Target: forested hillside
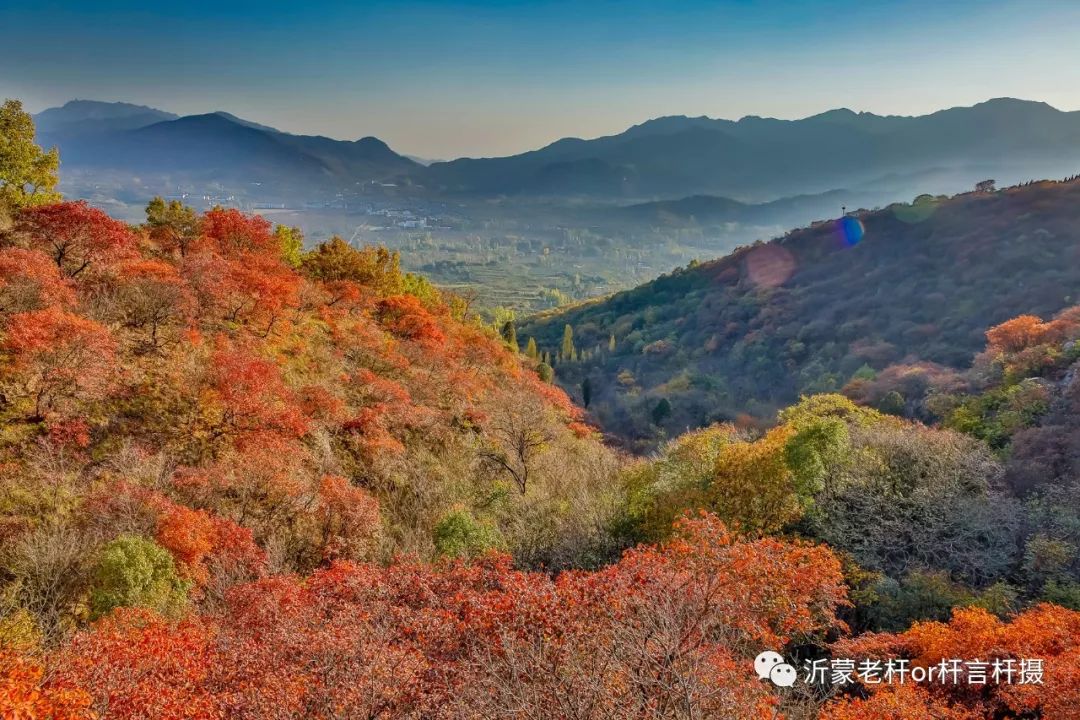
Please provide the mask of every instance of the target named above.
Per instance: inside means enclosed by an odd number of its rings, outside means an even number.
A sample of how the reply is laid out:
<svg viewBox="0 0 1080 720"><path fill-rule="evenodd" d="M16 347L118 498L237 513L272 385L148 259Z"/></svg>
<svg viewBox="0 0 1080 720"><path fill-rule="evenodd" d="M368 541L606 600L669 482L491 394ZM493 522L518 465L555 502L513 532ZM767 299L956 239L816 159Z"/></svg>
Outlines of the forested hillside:
<svg viewBox="0 0 1080 720"><path fill-rule="evenodd" d="M2 564L0 643L53 645L84 624L123 606L138 606L170 617L219 606L231 588L260 578L302 576L331 562L384 561L396 555L469 557L494 548L511 552L521 566L586 566L611 556L611 541L604 533L614 506L615 463L561 391L543 382L492 333L466 317L464 307L443 299L426 281L399 272L396 256L379 249L356 250L337 240L303 255L296 232L231 210L197 216L180 204L150 203L147 224L131 229L82 203L30 204L6 216L0 235L0 353ZM86 678L88 690L106 687Z"/></svg>
<svg viewBox="0 0 1080 720"><path fill-rule="evenodd" d="M1080 389L1077 377L1080 366L1080 306L1073 306L1046 320L1029 314L1017 317L988 330L986 348L977 355L970 369L956 371L929 363L901 363L855 379L844 388L844 393L864 405L880 408L886 412L948 427L977 437L1005 459L1004 480L1018 495L1045 492L1055 496L1043 504L1045 512L1062 513L1061 508L1076 508L1075 480L1080 474ZM1076 564L1073 547L1080 539L1072 530L1079 526L1059 516L1059 530L1066 532L1068 565Z"/></svg>
<svg viewBox="0 0 1080 720"><path fill-rule="evenodd" d="M534 342L521 347L512 322L497 330L479 319L467 302L400 270L395 253L333 239L305 252L299 231L229 209L197 213L178 202L150 201L144 222L132 227L54 193L57 158L34 145L28 116L9 103L0 117L0 516L0 717L37 720L397 718L467 720L519 717L592 720L723 718L742 720L1068 719L1080 702L1080 541L1072 415L1080 316L1074 308L1045 321L1027 314L988 329L986 347L963 373L925 361L859 371L841 394L811 395L780 411L771 427L720 423L679 437L645 459L609 450L561 389ZM1006 680L932 683L887 682L863 669L843 681L805 679L812 663L847 658L928 668L957 660L1026 670ZM754 669L763 648L798 666L799 683L766 683ZM755 283L783 284L776 264L742 258ZM569 331L559 368L603 354L605 348L579 350ZM1026 456L1055 469L1041 479L1015 473Z"/></svg>
<svg viewBox="0 0 1080 720"><path fill-rule="evenodd" d="M744 414L764 421L801 394L839 390L852 379L908 358L964 368L982 346L984 329L1021 313L1049 315L1074 302L1079 275L1080 181L1036 183L994 192L975 192L948 198L930 197L797 230L771 242L746 247L716 261L692 265L610 298L538 316L516 329L523 340L534 336L539 352L551 355L558 382L587 407L602 428L634 447L649 447L666 435Z"/></svg>

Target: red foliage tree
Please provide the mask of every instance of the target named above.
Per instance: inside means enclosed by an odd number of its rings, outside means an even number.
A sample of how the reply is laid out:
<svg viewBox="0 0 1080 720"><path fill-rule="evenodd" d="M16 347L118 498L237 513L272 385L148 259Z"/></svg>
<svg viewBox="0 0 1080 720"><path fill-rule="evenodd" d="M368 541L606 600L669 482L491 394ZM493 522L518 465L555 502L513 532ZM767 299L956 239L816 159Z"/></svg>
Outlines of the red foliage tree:
<svg viewBox="0 0 1080 720"><path fill-rule="evenodd" d="M214 252L228 258L243 258L253 253L279 259L280 252L279 241L274 237L271 223L260 215L247 215L236 209L213 208L204 214L200 224L201 236L199 243L200 249L213 248Z"/></svg>
<svg viewBox="0 0 1080 720"><path fill-rule="evenodd" d="M838 562L827 549L769 540L736 541L713 517L683 522L678 538L665 547L638 549L605 571L567 573L554 582L545 574L514 571L507 557L492 555L472 565L458 561L434 566L403 562L386 567L337 563L304 581L288 577L270 578L232 590L221 613L173 626L141 613L121 613L79 636L59 657L57 681L87 687L111 718L183 716L178 707L203 717L268 718L331 717L431 717L551 716L604 719L678 716L691 708L705 717L772 718L776 697L754 678L751 659L761 646L817 637L836 625L835 608L845 600Z"/></svg>
<svg viewBox="0 0 1080 720"><path fill-rule="evenodd" d="M228 585L260 575L265 568L266 560L265 552L255 544L251 531L227 519L215 516L203 510L194 510L170 502L163 505L157 521L156 540L174 556L183 574L194 581L201 589L214 584L211 589L219 593Z"/></svg>
<svg viewBox="0 0 1080 720"><path fill-rule="evenodd" d="M446 336L436 320L419 299L411 295L394 295L379 301L376 312L377 318L389 331L403 338L436 345L445 342Z"/></svg>
<svg viewBox="0 0 1080 720"><path fill-rule="evenodd" d="M873 694L869 700L841 699L827 708L823 716L829 719L935 717L980 718L985 717L1018 718L1022 717L1075 718L1080 707L1080 613L1045 603L1023 613L1007 624L980 608L956 609L949 623L930 622L918 623L903 634L870 634L839 642L833 648L839 657L880 659L907 658L913 666L929 668L951 659L1011 662L1014 673L1010 681L1000 678L995 682L991 673L987 683L949 682L930 683L917 693L901 691L884 684L867 684L865 688ZM1033 659L1043 661L1040 682L1021 682L1022 662ZM889 708L905 705L909 714L889 714ZM944 714L943 707L953 714Z"/></svg>
<svg viewBox="0 0 1080 720"><path fill-rule="evenodd" d="M214 628L197 618L174 624L163 621L147 610L121 608L97 623L92 632L81 633L57 656L55 685L84 687L93 695L92 709L104 718L226 718L225 706L217 699L208 683L220 657L215 655Z"/></svg>
<svg viewBox="0 0 1080 720"><path fill-rule="evenodd" d="M185 255L181 274L190 282L201 309L201 316L206 321L236 323L254 328L264 336L270 334L284 318L286 309L297 307L301 278L282 261L279 240L273 236L269 222L258 216L248 216L236 210L215 209L206 213L200 224L202 234Z"/></svg>
<svg viewBox="0 0 1080 720"><path fill-rule="evenodd" d="M22 210L18 215L16 230L17 236L24 238L30 248L40 250L48 255L66 277L76 277L92 266L132 256L136 248L136 239L126 225L113 219L103 212L90 206L84 201L30 207Z"/></svg>
<svg viewBox="0 0 1080 720"><path fill-rule="evenodd" d="M202 319L208 322L236 323L254 328L263 336L269 335L285 317L285 311L296 306L300 279L277 259L252 252L240 258L231 258L207 251L190 254L185 258L182 272L190 283L198 300Z"/></svg>
<svg viewBox="0 0 1080 720"><path fill-rule="evenodd" d="M209 376L200 398L202 420L207 442L216 453L223 441L242 451L252 445L278 438L289 439L300 437L307 431L308 425L295 396L282 379L279 367L273 363L255 356L226 342L222 342L210 358Z"/></svg>
<svg viewBox="0 0 1080 720"><path fill-rule="evenodd" d="M379 508L377 500L366 491L349 483L344 477L327 475L320 482L317 516L322 529L322 552L324 559L363 559L372 553L379 531Z"/></svg>
<svg viewBox="0 0 1080 720"><path fill-rule="evenodd" d="M867 698L845 698L828 706L822 715L820 720L981 720L985 715L959 706L951 705L936 698L920 687L908 685L894 685L875 693Z"/></svg>
<svg viewBox="0 0 1080 720"><path fill-rule="evenodd" d="M205 566L206 557L214 550L215 528L210 515L204 511L191 509L181 506L171 505L161 512L157 522L156 535L157 542L171 552L179 565L181 572L199 584L205 584L208 578L208 572Z"/></svg>
<svg viewBox="0 0 1080 720"><path fill-rule="evenodd" d="M987 331L986 335L989 346L1003 351L1016 352L1041 342L1051 327L1039 317L1030 315L1021 315L998 325Z"/></svg>
<svg viewBox="0 0 1080 720"><path fill-rule="evenodd" d="M49 257L40 251L14 247L0 248L0 314L40 310L50 306L69 307L74 303L75 295L70 281L63 277L56 265Z"/></svg>
<svg viewBox="0 0 1080 720"><path fill-rule="evenodd" d="M29 401L31 417L40 418L57 409L63 400L95 397L105 390L110 380L111 362L115 345L107 329L92 320L72 314L55 307L44 310L18 313L8 319L5 336L0 347L8 360L0 374L10 394Z"/></svg>

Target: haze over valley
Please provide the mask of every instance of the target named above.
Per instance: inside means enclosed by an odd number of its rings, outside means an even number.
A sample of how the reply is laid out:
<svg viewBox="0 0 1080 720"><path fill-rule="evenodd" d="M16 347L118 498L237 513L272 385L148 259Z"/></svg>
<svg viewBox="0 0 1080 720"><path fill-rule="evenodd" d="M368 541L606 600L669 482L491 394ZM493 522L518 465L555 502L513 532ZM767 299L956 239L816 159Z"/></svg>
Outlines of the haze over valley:
<svg viewBox="0 0 1080 720"><path fill-rule="evenodd" d="M200 208L236 206L303 229L311 243L336 234L356 243L377 242L401 251L404 265L448 287L476 292L484 304L528 312L629 287L688 262L715 257L740 245L852 209L877 207L925 194L950 194L967 190L986 177L1005 184L1070 174L1080 161L1080 112L1061 112L1043 103L1000 99L917 117L881 116L838 109L796 121L749 117L736 121L669 116L639 124L617 135L587 140L568 138L520 155L420 164L371 136L349 141L285 133L222 111L184 117L145 106L77 100L36 114L40 142L62 151L62 189L134 222L141 217L148 198L158 195Z"/></svg>

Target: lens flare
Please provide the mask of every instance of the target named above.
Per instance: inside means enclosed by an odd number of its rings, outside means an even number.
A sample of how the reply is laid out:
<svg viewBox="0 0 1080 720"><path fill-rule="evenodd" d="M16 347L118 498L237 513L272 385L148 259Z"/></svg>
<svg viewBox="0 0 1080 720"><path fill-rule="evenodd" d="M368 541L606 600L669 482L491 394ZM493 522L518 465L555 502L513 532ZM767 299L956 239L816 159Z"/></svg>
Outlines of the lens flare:
<svg viewBox="0 0 1080 720"><path fill-rule="evenodd" d="M856 245L863 239L865 232L863 224L858 218L850 216L845 216L838 221L838 228L841 239L847 246L851 247Z"/></svg>
<svg viewBox="0 0 1080 720"><path fill-rule="evenodd" d="M757 286L767 288L777 287L787 281L795 270L796 262L791 253L781 246L774 244L766 244L751 249L746 258L746 271L751 281Z"/></svg>

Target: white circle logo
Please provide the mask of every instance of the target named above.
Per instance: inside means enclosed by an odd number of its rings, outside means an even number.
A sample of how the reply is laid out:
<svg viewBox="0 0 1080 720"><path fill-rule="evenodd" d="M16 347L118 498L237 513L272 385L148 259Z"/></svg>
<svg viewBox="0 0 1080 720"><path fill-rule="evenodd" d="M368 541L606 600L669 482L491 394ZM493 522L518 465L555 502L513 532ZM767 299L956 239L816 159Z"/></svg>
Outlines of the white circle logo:
<svg viewBox="0 0 1080 720"><path fill-rule="evenodd" d="M797 678L796 669L789 664L782 663L774 666L770 673L770 679L777 687L791 687L795 682Z"/></svg>
<svg viewBox="0 0 1080 720"><path fill-rule="evenodd" d="M775 666L782 664L784 662L783 658L780 654L773 651L764 651L757 656L754 662L754 668L758 675L759 679L766 679L771 677L771 672Z"/></svg>

